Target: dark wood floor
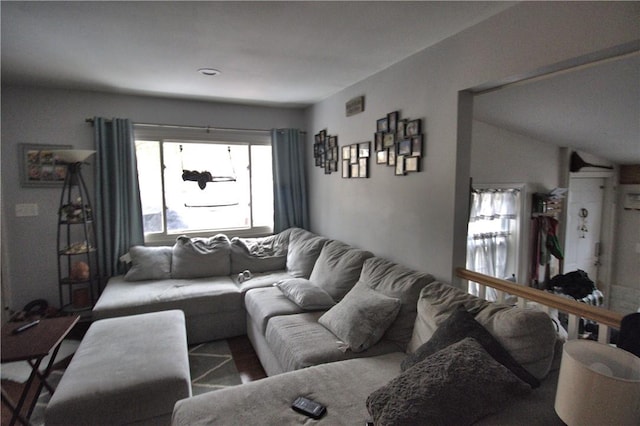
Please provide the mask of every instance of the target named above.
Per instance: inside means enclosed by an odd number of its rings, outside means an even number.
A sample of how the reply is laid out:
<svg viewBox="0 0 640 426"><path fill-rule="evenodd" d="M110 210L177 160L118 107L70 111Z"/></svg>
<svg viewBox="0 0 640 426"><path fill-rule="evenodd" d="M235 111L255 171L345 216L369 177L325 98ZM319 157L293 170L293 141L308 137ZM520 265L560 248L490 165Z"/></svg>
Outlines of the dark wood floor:
<svg viewBox="0 0 640 426"><path fill-rule="evenodd" d="M247 336L238 336L227 340L229 346L237 369L241 377L242 383L245 383L261 379L267 377L267 376Z"/></svg>

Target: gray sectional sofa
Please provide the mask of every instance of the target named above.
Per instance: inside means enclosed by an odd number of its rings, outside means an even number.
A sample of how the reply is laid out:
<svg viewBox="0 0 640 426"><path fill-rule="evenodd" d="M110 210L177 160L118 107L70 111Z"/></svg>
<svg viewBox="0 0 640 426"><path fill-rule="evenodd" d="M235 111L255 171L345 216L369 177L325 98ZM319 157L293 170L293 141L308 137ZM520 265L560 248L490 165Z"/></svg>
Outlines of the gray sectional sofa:
<svg viewBox="0 0 640 426"><path fill-rule="evenodd" d="M175 405L172 422L177 425L212 424L294 424L312 422L327 424L361 424L372 417L378 424L419 424L426 419L444 424L480 422L486 424L561 424L553 410L557 355L556 333L546 313L487 302L436 280L429 274L418 272L339 242L294 227L271 237L229 240L224 234L206 239L180 237L173 247L136 247L131 249L131 268L125 276L111 278L94 309L95 320L177 308L184 311L189 344L247 334L270 378L182 400ZM290 409L291 401L301 394L327 405L327 414L319 420L311 420ZM468 374L482 364L482 375ZM468 330L479 327L484 334L469 334ZM455 316L465 314L465 321L452 321ZM471 415L463 416L460 407L467 407ZM443 381L442 370L454 372ZM404 395L408 388L420 395ZM429 383L427 395L422 392L425 383ZM470 329L456 330L465 323ZM412 400L411 408L402 404Z"/></svg>

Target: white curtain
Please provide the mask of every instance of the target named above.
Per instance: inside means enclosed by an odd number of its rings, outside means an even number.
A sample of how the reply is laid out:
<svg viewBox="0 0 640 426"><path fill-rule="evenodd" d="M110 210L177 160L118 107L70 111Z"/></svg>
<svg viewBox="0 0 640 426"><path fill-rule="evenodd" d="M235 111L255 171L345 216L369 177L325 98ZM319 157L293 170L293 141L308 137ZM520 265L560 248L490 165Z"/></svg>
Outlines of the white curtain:
<svg viewBox="0 0 640 426"><path fill-rule="evenodd" d="M472 195L470 216L468 229L467 248L467 269L498 278L507 278L507 263L511 248L510 241L517 217L517 208L519 189L484 189L480 190L474 189ZM479 287L477 283L470 283L469 292L475 295L479 295ZM488 288L486 296L488 300L496 300L497 296L494 289Z"/></svg>

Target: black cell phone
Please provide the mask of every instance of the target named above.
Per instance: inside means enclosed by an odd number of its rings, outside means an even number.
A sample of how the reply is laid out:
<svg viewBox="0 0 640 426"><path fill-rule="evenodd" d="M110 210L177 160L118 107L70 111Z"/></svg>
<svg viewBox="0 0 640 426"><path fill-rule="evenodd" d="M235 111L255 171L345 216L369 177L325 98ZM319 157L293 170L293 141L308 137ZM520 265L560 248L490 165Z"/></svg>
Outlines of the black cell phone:
<svg viewBox="0 0 640 426"><path fill-rule="evenodd" d="M306 415L314 419L318 419L322 417L326 412L326 407L319 403L310 399L301 396L296 398L293 402L291 406L294 410L298 412Z"/></svg>

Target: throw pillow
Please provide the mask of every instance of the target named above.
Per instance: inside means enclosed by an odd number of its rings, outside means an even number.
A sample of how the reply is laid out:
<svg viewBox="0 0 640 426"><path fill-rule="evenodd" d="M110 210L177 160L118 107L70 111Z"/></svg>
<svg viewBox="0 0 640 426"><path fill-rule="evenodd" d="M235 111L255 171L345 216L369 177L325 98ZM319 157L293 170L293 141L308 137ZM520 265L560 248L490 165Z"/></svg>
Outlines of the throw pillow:
<svg viewBox="0 0 640 426"><path fill-rule="evenodd" d="M231 273L236 274L248 270L254 273L273 271L285 269L286 264L288 241L286 241L278 235L258 238L241 238L235 237L231 239Z"/></svg>
<svg viewBox="0 0 640 426"><path fill-rule="evenodd" d="M316 261L324 244L326 243L327 239L300 228L294 228L289 235L289 241L286 264L286 269L289 274L294 277L309 278Z"/></svg>
<svg viewBox="0 0 640 426"><path fill-rule="evenodd" d="M517 377L508 369L493 359L474 338L466 338L461 341L447 347L424 359L369 395L366 402L368 410L377 426L420 424L447 425L470 425L485 416L499 411L516 398L530 393L531 387Z"/></svg>
<svg viewBox="0 0 640 426"><path fill-rule="evenodd" d="M335 301L340 301L355 284L360 276L364 261L374 255L370 252L354 248L336 240L333 240L326 243L322 249L318 258L314 265L309 279L315 284L328 292Z"/></svg>
<svg viewBox="0 0 640 426"><path fill-rule="evenodd" d="M434 279L431 275L413 270L401 265L379 257L371 257L364 262L360 278L353 288L367 287L387 296L399 299L401 303L401 307L397 317L386 332L384 338L398 345L404 351L412 335L417 313L417 303L421 290Z"/></svg>
<svg viewBox="0 0 640 426"><path fill-rule="evenodd" d="M308 310L321 310L328 309L336 304L328 293L308 280L303 278L294 278L280 281L274 284L287 298L303 309Z"/></svg>
<svg viewBox="0 0 640 426"><path fill-rule="evenodd" d="M438 351L467 337L472 337L497 361L503 365L522 380L534 388L539 386L540 382L519 364L499 342L479 323L473 317L469 312L460 307L444 321L429 340L403 361L401 367L404 371Z"/></svg>
<svg viewBox="0 0 640 426"><path fill-rule="evenodd" d="M395 319L400 309L401 303L399 299L390 297L366 287L352 289L342 300L319 318L318 322L342 340L354 352L361 352L367 349L380 340L387 329Z"/></svg>
<svg viewBox="0 0 640 426"><path fill-rule="evenodd" d="M179 236L173 248L172 263L171 274L172 278L195 278L215 276L223 276L230 275L230 243L228 237L222 234L217 235L209 238L190 238L186 236Z"/></svg>
<svg viewBox="0 0 640 426"><path fill-rule="evenodd" d="M130 281L153 280L158 279L170 279L172 256L172 247L166 246L158 247L134 246L129 249L129 254L131 261L131 266L124 277L125 280Z"/></svg>

